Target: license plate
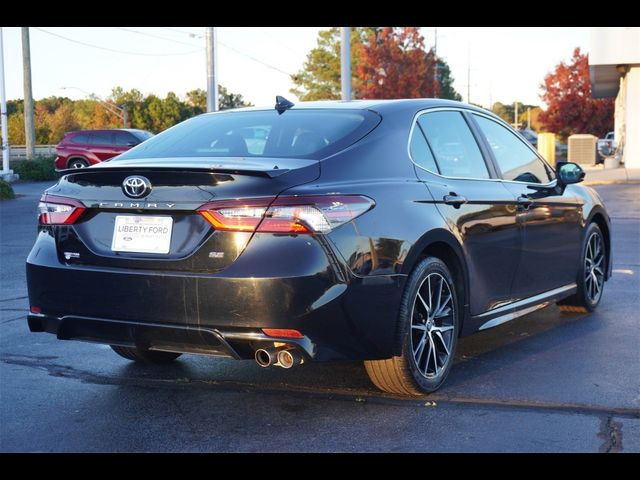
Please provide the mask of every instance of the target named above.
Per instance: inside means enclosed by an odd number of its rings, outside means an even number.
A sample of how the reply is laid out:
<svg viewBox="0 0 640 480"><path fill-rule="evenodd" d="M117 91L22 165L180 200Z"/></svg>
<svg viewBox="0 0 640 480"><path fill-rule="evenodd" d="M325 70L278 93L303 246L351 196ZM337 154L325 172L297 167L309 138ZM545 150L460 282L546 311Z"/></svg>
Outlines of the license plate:
<svg viewBox="0 0 640 480"><path fill-rule="evenodd" d="M122 252L148 253L165 254L169 253L170 248L173 220L171 217L163 216L116 216L111 250Z"/></svg>

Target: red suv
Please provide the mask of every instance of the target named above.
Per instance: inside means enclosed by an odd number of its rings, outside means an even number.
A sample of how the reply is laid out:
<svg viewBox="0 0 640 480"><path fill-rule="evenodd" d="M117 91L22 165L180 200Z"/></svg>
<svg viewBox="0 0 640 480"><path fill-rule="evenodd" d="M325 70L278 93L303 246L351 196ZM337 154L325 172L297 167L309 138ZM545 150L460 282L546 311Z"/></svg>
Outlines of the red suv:
<svg viewBox="0 0 640 480"><path fill-rule="evenodd" d="M154 135L150 132L137 129L110 129L108 130L81 130L67 133L61 142L56 146L57 156L55 163L55 168L60 170L70 168L83 168L107 160L128 150Z"/></svg>

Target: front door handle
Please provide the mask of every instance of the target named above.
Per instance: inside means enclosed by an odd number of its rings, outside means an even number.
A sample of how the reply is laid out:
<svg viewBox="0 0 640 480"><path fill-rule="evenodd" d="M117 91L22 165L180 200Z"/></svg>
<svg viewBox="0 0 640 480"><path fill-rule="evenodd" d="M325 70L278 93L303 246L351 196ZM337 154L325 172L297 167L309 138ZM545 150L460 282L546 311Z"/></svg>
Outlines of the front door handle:
<svg viewBox="0 0 640 480"><path fill-rule="evenodd" d="M454 206L455 208L459 208L460 206L464 204L468 201L466 197L459 195L455 194L454 192L450 192L450 194L443 197L443 200L445 204Z"/></svg>
<svg viewBox="0 0 640 480"><path fill-rule="evenodd" d="M530 208L533 203L533 200L529 197L525 195L520 195L517 200L519 206L526 210Z"/></svg>

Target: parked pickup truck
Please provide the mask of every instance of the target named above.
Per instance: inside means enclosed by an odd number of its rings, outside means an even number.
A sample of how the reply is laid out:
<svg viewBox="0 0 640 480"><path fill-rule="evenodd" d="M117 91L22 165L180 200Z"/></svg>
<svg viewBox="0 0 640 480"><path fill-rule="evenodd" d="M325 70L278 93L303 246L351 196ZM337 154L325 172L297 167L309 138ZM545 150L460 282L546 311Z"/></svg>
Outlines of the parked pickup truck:
<svg viewBox="0 0 640 480"><path fill-rule="evenodd" d="M603 139L598 139L597 144L597 150L600 155L604 156L608 156L612 155L615 151L617 144L614 137L614 132L608 132Z"/></svg>

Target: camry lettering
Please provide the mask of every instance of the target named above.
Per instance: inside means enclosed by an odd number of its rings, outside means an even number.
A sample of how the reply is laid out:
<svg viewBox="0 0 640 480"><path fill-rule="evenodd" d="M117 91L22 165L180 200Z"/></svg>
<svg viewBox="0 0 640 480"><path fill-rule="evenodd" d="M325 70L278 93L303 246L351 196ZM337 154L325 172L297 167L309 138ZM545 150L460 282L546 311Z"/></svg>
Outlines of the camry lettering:
<svg viewBox="0 0 640 480"><path fill-rule="evenodd" d="M99 202L98 205L99 208L131 208L146 209L171 208L175 207L176 203L145 203L133 202L129 203L119 202Z"/></svg>

